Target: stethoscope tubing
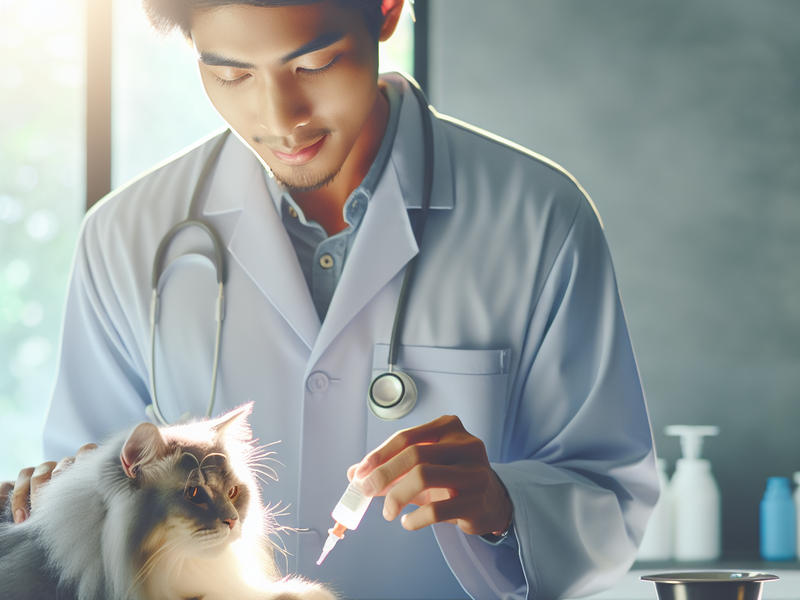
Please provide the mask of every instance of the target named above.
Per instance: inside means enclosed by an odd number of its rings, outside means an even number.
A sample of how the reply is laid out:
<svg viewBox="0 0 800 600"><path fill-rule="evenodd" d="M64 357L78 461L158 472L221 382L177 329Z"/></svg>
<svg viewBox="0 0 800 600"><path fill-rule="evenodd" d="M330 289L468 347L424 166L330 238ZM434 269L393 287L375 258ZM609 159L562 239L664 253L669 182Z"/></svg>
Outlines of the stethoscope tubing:
<svg viewBox="0 0 800 600"><path fill-rule="evenodd" d="M224 317L224 284L226 280L226 272L222 242L212 227L206 223L192 218L203 187L209 176L210 171L218 158L231 129L227 129L220 136L213 148L202 169L193 193L186 219L173 226L162 239L157 249L154 259L151 280L152 293L150 313L151 349L150 385L152 398L152 409L155 417L162 425L170 425L160 409L156 383L156 327L159 317L158 281L162 271L163 258L170 243L179 232L189 227L196 227L202 229L212 241L214 248L215 273L218 286L218 297L216 303L216 327L211 389L206 417L211 417L215 403L221 342L222 324Z"/></svg>

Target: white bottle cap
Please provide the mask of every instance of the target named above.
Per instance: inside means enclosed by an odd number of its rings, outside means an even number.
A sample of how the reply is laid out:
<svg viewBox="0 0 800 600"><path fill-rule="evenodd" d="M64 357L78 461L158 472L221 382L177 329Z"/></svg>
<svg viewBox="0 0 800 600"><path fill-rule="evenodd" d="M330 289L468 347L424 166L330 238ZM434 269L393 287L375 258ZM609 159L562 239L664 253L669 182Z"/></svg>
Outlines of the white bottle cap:
<svg viewBox="0 0 800 600"><path fill-rule="evenodd" d="M673 436L680 436L683 458L692 460L701 458L702 445L704 436L715 436L719 434L719 428L715 426L672 425L665 428L666 435Z"/></svg>

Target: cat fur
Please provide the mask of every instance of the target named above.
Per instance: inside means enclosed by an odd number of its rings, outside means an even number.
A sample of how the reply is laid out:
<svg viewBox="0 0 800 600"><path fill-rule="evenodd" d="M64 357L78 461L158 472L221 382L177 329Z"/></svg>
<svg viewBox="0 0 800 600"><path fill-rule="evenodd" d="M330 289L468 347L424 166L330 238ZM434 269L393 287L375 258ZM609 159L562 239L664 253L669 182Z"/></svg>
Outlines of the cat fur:
<svg viewBox="0 0 800 600"><path fill-rule="evenodd" d="M259 469L260 450L253 441L247 419L252 405L247 405L216 419L160 428L146 422L112 437L74 462L37 492L30 518L21 524L0 523L0 600L333 600L335 596L320 586L297 578L280 578L268 537L275 520L262 505L255 470ZM186 484L195 462L221 454L226 456L223 469L205 469L197 489ZM197 503L187 500L188 489L195 491ZM231 493L236 488L235 500L223 496L226 489Z"/></svg>

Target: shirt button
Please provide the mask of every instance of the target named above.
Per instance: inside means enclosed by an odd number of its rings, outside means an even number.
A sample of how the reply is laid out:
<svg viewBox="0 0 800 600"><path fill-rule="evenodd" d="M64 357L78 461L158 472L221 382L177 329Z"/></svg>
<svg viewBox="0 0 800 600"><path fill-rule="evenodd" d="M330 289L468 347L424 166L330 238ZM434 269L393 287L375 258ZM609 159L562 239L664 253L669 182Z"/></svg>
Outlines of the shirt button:
<svg viewBox="0 0 800 600"><path fill-rule="evenodd" d="M333 267L334 263L333 257L329 254L324 254L320 257L319 262L320 266L324 269L329 269Z"/></svg>
<svg viewBox="0 0 800 600"><path fill-rule="evenodd" d="M330 381L328 376L322 372L314 372L309 377L307 381L307 386L310 391L316 393L323 393L328 389Z"/></svg>
<svg viewBox="0 0 800 600"><path fill-rule="evenodd" d="M296 218L297 218L298 214L296 210L292 207L289 207L289 213L291 217Z"/></svg>

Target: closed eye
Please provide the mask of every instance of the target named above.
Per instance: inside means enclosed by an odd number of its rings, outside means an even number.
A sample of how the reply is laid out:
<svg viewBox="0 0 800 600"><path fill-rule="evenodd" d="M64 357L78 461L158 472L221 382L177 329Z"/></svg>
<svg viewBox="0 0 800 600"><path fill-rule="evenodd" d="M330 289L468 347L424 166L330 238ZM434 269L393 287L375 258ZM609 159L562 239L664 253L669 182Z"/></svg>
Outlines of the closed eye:
<svg viewBox="0 0 800 600"><path fill-rule="evenodd" d="M230 80L229 79L225 79L215 75L215 77L219 84L224 87L234 87L242 83L252 75L246 74L238 78Z"/></svg>
<svg viewBox="0 0 800 600"><path fill-rule="evenodd" d="M330 62L323 66L319 68L311 69L313 68L298 67L297 70L298 72L310 75L320 74L330 69L339 61L343 54L337 54Z"/></svg>

